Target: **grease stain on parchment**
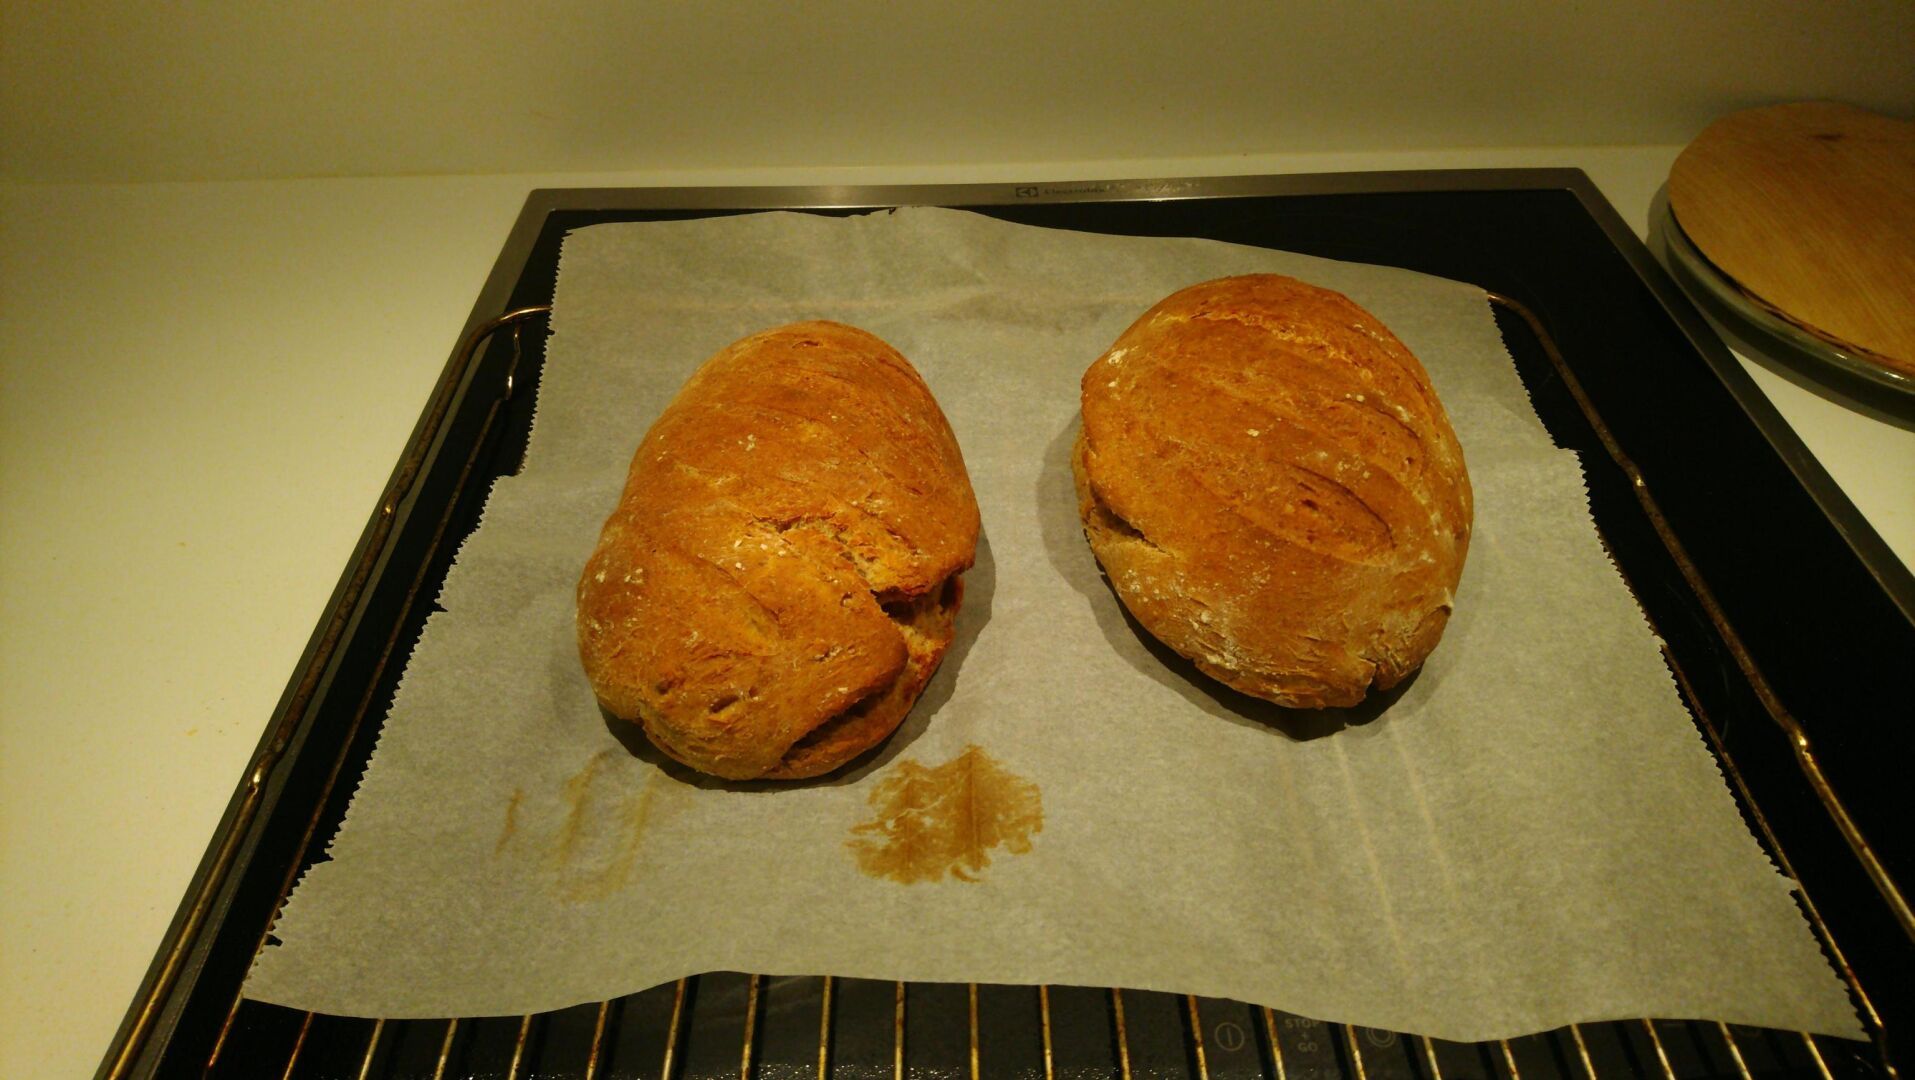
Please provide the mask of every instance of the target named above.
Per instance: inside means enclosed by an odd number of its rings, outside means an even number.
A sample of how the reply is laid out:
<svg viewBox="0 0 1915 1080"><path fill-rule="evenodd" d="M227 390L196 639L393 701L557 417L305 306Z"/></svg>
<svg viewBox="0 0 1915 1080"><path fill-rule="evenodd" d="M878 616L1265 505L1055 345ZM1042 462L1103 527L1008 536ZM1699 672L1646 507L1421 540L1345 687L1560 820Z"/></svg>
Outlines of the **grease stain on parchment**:
<svg viewBox="0 0 1915 1080"><path fill-rule="evenodd" d="M507 845L517 833L518 825L518 812L524 797L523 788L515 788L507 804L504 815L504 820L493 850L494 857L501 855Z"/></svg>
<svg viewBox="0 0 1915 1080"><path fill-rule="evenodd" d="M853 827L847 845L865 875L907 884L941 880L947 875L972 883L991 861L991 852L1000 849L1009 854L1027 854L1043 822L1040 787L1005 769L974 744L960 754L942 765L927 767L911 760L900 761L873 790L867 800L877 816Z"/></svg>
<svg viewBox="0 0 1915 1080"><path fill-rule="evenodd" d="M570 902L589 902L603 899L626 885L641 853L660 778L656 773L647 776L642 786L633 792L627 785L600 777L613 752L607 749L594 755L579 772L565 782L561 790L567 810L554 839L549 858L559 896Z"/></svg>

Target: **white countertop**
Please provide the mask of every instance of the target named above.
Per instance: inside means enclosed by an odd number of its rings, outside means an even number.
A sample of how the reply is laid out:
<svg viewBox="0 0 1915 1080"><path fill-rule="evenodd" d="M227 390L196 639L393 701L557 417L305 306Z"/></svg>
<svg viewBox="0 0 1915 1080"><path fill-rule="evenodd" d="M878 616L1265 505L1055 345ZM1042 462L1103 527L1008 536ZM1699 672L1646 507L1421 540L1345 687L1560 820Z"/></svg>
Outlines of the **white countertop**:
<svg viewBox="0 0 1915 1080"><path fill-rule="evenodd" d="M99 1063L526 195L534 187L1010 181L1464 167L1581 166L1638 231L1679 147L1308 155L1012 167L544 175L112 185L0 186L0 724L0 1076L89 1076ZM1915 565L1915 432L1850 412L1746 362L1762 388L1905 562Z"/></svg>

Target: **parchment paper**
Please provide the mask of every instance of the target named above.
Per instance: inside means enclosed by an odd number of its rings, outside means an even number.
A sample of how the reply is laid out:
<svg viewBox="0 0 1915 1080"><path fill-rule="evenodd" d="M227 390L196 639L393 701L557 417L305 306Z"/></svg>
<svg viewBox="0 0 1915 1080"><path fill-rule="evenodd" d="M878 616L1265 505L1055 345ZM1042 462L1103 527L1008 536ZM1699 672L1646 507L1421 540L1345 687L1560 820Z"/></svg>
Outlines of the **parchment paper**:
<svg viewBox="0 0 1915 1080"><path fill-rule="evenodd" d="M329 860L298 884L246 987L250 997L317 1012L392 1017L517 1014L617 996L702 970L1120 986L1235 998L1329 1020L1473 1041L1610 1018L1690 1017L1859 1037L1857 1020L1779 873L1760 851L1676 694L1656 641L1592 529L1578 459L1548 443L1478 289L1410 273L1201 241L1096 236L1016 226L959 211L909 210L841 220L791 214L591 227L566 240L536 427L523 473L501 481L453 567ZM621 740L597 708L575 657L573 587L639 439L687 375L717 348L758 329L813 316L861 325L894 344L919 367L951 419L976 486L985 531L951 655L905 726L877 754L830 781L794 787L701 783ZM1388 324L1427 365L1464 445L1477 500L1474 540L1447 635L1420 675L1382 708L1289 714L1214 686L1127 623L1080 533L1068 469L1080 374L1130 321L1167 292L1217 275L1278 270L1346 292ZM864 875L846 844L874 786L907 759L934 767L973 745L1041 789L1043 826L1025 855L998 850L976 879L903 884Z"/></svg>

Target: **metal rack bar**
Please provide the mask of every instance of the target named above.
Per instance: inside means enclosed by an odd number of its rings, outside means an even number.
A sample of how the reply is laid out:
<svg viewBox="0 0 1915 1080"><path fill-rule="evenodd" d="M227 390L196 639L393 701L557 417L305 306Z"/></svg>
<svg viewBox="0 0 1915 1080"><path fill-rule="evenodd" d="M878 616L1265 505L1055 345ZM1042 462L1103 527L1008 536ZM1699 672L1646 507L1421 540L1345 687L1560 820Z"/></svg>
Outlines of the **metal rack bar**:
<svg viewBox="0 0 1915 1080"><path fill-rule="evenodd" d="M1428 1036L1419 1036L1419 1040L1423 1050L1425 1059L1429 1069L1432 1080L1442 1080L1442 1071L1436 1055L1433 1043Z"/></svg>
<svg viewBox="0 0 1915 1080"><path fill-rule="evenodd" d="M515 1042L512 1056L505 1080L518 1080L519 1073L533 1020L532 1014L526 1014L522 1019Z"/></svg>
<svg viewBox="0 0 1915 1080"><path fill-rule="evenodd" d="M1132 1080L1131 1065L1122 994L1121 989L1112 987L1110 991L1113 1010L1117 1048L1119 1054L1120 1074L1123 1080Z"/></svg>
<svg viewBox="0 0 1915 1080"><path fill-rule="evenodd" d="M368 1039L365 1053L356 1080L369 1080L372 1063L375 1057L386 1022L384 1018L378 1018L375 1022Z"/></svg>
<svg viewBox="0 0 1915 1080"><path fill-rule="evenodd" d="M436 1065L433 1074L433 1080L442 1080L445 1076L455 1038L459 1027L459 1018L453 1018L447 1022L446 1032L442 1041Z"/></svg>
<svg viewBox="0 0 1915 1080"><path fill-rule="evenodd" d="M315 1015L310 1011L305 1013L292 1047L282 1074L282 1080L290 1080L302 1049L305 1043Z"/></svg>
<svg viewBox="0 0 1915 1080"><path fill-rule="evenodd" d="M1209 1080L1209 1072L1198 1001L1194 995L1185 995L1189 1024L1189 1029L1196 1067L1199 1080Z"/></svg>
<svg viewBox="0 0 1915 1080"><path fill-rule="evenodd" d="M818 1080L828 1080L829 1066L829 1047L832 1018L833 977L826 975L823 980L820 1015L820 1026L817 1063L818 1067L817 1074Z"/></svg>
<svg viewBox="0 0 1915 1080"><path fill-rule="evenodd" d="M1648 1017L1639 1021L1646 1032L1654 1050L1663 1075L1668 1080L1677 1080L1665 1049L1652 1021Z"/></svg>
<svg viewBox="0 0 1915 1080"><path fill-rule="evenodd" d="M979 1025L978 987L976 982L968 983L969 1029L969 1063L971 1080L980 1080Z"/></svg>
<svg viewBox="0 0 1915 1080"><path fill-rule="evenodd" d="M761 982L761 976L753 973L749 979L746 1012L740 1057L740 1080L750 1080Z"/></svg>
<svg viewBox="0 0 1915 1080"><path fill-rule="evenodd" d="M1579 1060L1587 1077L1591 1080L1596 1080L1597 1074L1579 1025L1572 1022L1568 1027L1575 1045Z"/></svg>
<svg viewBox="0 0 1915 1080"><path fill-rule="evenodd" d="M906 987L905 981L897 981L896 986L894 1022L894 1080L905 1080L904 1050L905 1046Z"/></svg>
<svg viewBox="0 0 1915 1080"><path fill-rule="evenodd" d="M1350 1057L1353 1072L1357 1080L1367 1080L1365 1069L1355 1029L1350 1025L1343 1023L1342 1027Z"/></svg>
<svg viewBox="0 0 1915 1080"><path fill-rule="evenodd" d="M1053 1039L1049 989L1049 985L1039 985L1040 1016L1045 1080L1055 1080Z"/></svg>
<svg viewBox="0 0 1915 1080"><path fill-rule="evenodd" d="M681 977L675 984L674 1001L665 1044L659 1080L671 1080L675 1054L683 1017L683 1009L686 996L687 980Z"/></svg>
<svg viewBox="0 0 1915 1080"><path fill-rule="evenodd" d="M1512 1080L1520 1080L1520 1071L1518 1067L1511 1047L1507 1039L1499 1039L1497 1042L1501 1052L1503 1060Z"/></svg>
<svg viewBox="0 0 1915 1080"><path fill-rule="evenodd" d="M1736 1068L1737 1074L1744 1080L1753 1080L1749 1069L1730 1029L1725 1023L1718 1022L1717 1026L1729 1051Z"/></svg>
<svg viewBox="0 0 1915 1080"><path fill-rule="evenodd" d="M1834 1080L1830 1071L1812 1035L1802 1032L1802 1038L1819 1073L1823 1080Z"/></svg>
<svg viewBox="0 0 1915 1080"><path fill-rule="evenodd" d="M1277 1035L1273 1012L1269 1006L1263 1006L1261 1010L1266 1035L1271 1054L1277 1080L1287 1080L1283 1052Z"/></svg>
<svg viewBox="0 0 1915 1080"><path fill-rule="evenodd" d="M584 1080L592 1080L596 1077L609 1012L610 998L600 1002L597 1012L584 1076Z"/></svg>

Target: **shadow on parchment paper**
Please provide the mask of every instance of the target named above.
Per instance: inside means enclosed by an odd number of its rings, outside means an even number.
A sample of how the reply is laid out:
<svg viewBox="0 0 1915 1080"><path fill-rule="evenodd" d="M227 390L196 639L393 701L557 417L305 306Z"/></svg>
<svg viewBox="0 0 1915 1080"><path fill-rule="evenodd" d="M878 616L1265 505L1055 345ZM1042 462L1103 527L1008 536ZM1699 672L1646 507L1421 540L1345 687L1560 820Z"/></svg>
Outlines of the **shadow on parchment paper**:
<svg viewBox="0 0 1915 1080"><path fill-rule="evenodd" d="M1304 710L1287 708L1237 691L1203 674L1193 663L1155 638L1125 609L1094 556L1082 529L1070 459L1081 422L1075 416L1047 447L1037 492L1039 516L1047 556L1063 578L1087 599L1100 629L1116 653L1138 670L1211 716L1274 732L1304 742L1375 721L1416 682L1421 670L1387 691L1373 692L1359 705L1343 709Z"/></svg>
<svg viewBox="0 0 1915 1080"><path fill-rule="evenodd" d="M638 723L621 720L601 706L599 710L608 731L629 751L681 783L705 789L750 792L771 792L816 786L839 786L854 783L891 762L924 732L951 697L968 653L991 616L995 585L995 565L988 538L981 531L974 566L963 574L964 590L951 647L920 698L897 729L881 744L832 773L806 780L760 780L732 781L700 773L664 755L645 737Z"/></svg>

